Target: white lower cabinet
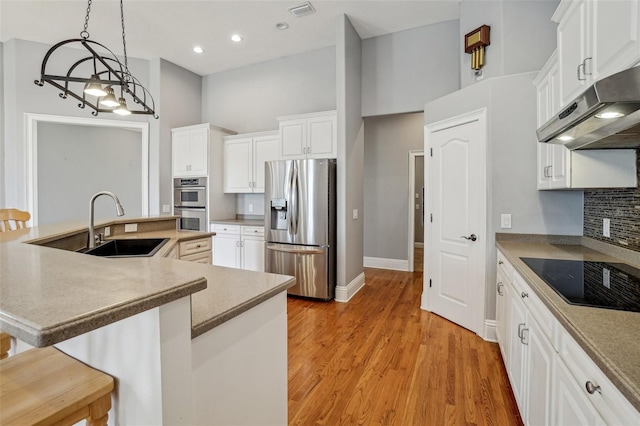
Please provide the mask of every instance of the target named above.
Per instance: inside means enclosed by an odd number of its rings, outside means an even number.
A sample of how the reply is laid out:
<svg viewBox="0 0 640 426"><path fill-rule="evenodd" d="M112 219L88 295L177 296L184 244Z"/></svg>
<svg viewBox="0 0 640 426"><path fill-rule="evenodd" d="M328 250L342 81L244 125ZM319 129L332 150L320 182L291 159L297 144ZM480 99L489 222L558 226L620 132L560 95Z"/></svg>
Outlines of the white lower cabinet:
<svg viewBox="0 0 640 426"><path fill-rule="evenodd" d="M640 425L640 414L619 391L565 329L559 323L527 283L510 265L503 253L498 252L497 278L497 330L498 340L515 398L525 425Z"/></svg>
<svg viewBox="0 0 640 426"><path fill-rule="evenodd" d="M264 231L263 227L222 224L213 223L212 226L212 231L217 233L214 237L214 250L213 265L264 272Z"/></svg>

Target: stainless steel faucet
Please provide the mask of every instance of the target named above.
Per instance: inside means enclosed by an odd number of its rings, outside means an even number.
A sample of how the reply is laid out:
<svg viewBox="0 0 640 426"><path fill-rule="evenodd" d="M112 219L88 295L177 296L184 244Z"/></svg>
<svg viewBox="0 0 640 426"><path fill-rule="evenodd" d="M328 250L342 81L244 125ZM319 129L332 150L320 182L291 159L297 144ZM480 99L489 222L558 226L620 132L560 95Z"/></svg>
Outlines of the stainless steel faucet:
<svg viewBox="0 0 640 426"><path fill-rule="evenodd" d="M93 195L90 201L90 210L89 233L89 237L88 248L94 248L96 241L96 236L94 230L94 205L95 201L99 196L104 195L108 195L115 201L116 209L117 216L122 216L125 214L122 206L117 196L113 193L109 191L102 191Z"/></svg>

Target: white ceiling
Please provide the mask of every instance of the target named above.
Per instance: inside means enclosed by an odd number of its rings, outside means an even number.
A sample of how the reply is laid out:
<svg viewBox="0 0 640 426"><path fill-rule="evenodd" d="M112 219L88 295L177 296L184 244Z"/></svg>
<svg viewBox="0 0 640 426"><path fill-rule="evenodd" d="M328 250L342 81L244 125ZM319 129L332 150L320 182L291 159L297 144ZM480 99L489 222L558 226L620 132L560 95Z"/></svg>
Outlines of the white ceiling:
<svg viewBox="0 0 640 426"><path fill-rule="evenodd" d="M377 1L365 0L347 1L311 0L317 13L297 18L288 12L287 8L304 3L304 0L282 1L261 0L257 1L177 0L126 0L124 4L127 50L128 56L148 59L160 57L201 75L205 75L299 53L335 45L337 17L346 14L363 39L459 18L459 0L423 0L403 1L395 0ZM44 43L52 45L65 39L78 38L83 26L87 3L83 0L60 1L56 0L0 0L0 41L16 38ZM119 2L114 0L93 0L88 30L92 40L100 42L117 54L122 54ZM235 32L245 37L241 43L233 43L229 38ZM274 28L277 22L287 22L290 27L285 32ZM196 45L202 46L205 52L199 56L191 50Z"/></svg>

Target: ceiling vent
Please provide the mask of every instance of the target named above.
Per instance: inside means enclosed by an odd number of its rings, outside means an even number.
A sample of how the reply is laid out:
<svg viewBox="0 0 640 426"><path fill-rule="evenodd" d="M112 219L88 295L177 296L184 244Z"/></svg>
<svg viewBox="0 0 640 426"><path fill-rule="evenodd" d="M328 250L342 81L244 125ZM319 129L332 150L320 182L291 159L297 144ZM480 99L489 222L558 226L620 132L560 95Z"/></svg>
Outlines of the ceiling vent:
<svg viewBox="0 0 640 426"><path fill-rule="evenodd" d="M289 12L296 17L300 17L314 13L315 13L315 9L313 7L310 2L308 2L303 4L289 8L288 9Z"/></svg>

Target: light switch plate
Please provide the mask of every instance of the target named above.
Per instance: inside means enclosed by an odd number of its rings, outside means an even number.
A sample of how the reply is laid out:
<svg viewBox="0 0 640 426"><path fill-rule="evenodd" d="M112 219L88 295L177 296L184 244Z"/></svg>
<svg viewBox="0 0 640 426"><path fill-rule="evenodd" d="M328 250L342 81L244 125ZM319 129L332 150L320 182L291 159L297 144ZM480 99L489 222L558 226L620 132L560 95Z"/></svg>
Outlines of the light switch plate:
<svg viewBox="0 0 640 426"><path fill-rule="evenodd" d="M111 235L111 231L109 226L108 226L106 227L105 227L104 231L104 235L105 237L109 237Z"/></svg>
<svg viewBox="0 0 640 426"><path fill-rule="evenodd" d="M137 224L135 223L133 224L125 224L125 232L137 232Z"/></svg>
<svg viewBox="0 0 640 426"><path fill-rule="evenodd" d="M353 220L354 220L358 219L359 215L358 213L358 209L353 209Z"/></svg>
<svg viewBox="0 0 640 426"><path fill-rule="evenodd" d="M610 237L610 219L606 218L604 218L603 221L603 236L606 237Z"/></svg>
<svg viewBox="0 0 640 426"><path fill-rule="evenodd" d="M162 205L162 209L163 213L170 213L171 209L170 210L170 205Z"/></svg>
<svg viewBox="0 0 640 426"><path fill-rule="evenodd" d="M250 204L249 203L248 208L249 213L253 213L254 209L254 205L252 204Z"/></svg>
<svg viewBox="0 0 640 426"><path fill-rule="evenodd" d="M512 228L511 219L511 214L501 214L501 228L504 229L510 229Z"/></svg>

